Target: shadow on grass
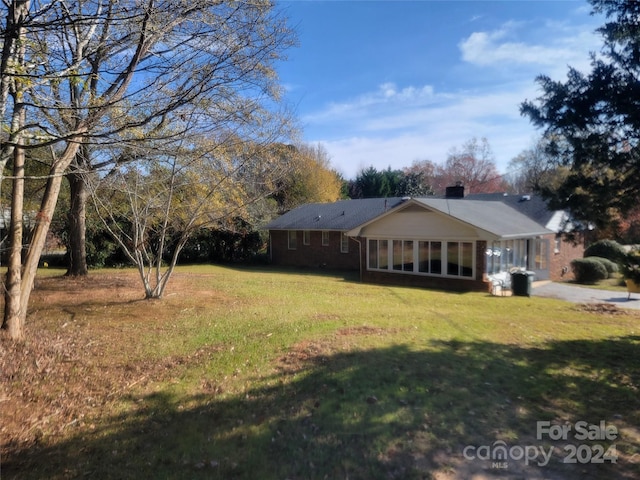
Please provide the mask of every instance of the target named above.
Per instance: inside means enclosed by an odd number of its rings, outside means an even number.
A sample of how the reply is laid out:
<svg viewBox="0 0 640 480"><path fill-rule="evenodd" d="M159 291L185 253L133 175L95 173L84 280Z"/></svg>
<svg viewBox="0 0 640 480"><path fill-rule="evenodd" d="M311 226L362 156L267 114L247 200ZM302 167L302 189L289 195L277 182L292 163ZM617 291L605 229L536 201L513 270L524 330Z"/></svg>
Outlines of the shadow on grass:
<svg viewBox="0 0 640 480"><path fill-rule="evenodd" d="M205 379L205 392L189 398L174 398L168 391L131 399L131 408L121 415L101 420L96 429L80 428L75 436L55 445L14 446L2 462L2 478L109 478L334 479L423 479L438 471L441 478L469 478L481 472L487 478L599 478L618 479L639 477L640 438L636 429L640 421L640 336L598 341L574 341L550 343L543 348L527 348L489 343L436 342L417 352L402 345L363 351L326 354L310 345L284 356L272 378L259 380L261 385L235 397L215 394L214 379ZM577 421L615 426L618 432L616 440L578 440L574 438ZM567 440L536 439L538 421L571 425ZM517 446L556 447L552 459L542 466L542 455L529 462L519 458ZM617 445L618 463L582 464L597 454L596 445ZM510 449L506 460L478 459L479 447L505 445ZM563 463L571 454L565 447L569 444L585 445L575 464Z"/></svg>

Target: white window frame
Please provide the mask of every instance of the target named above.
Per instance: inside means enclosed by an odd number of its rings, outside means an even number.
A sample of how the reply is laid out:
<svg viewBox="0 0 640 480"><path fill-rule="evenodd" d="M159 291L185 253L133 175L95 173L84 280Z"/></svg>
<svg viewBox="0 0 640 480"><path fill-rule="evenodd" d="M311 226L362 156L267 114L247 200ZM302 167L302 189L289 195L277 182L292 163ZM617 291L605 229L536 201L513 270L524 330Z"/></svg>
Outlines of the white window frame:
<svg viewBox="0 0 640 480"><path fill-rule="evenodd" d="M328 231L322 231L322 246L329 246L330 243L329 238L330 238L329 236L330 232Z"/></svg>
<svg viewBox="0 0 640 480"><path fill-rule="evenodd" d="M417 251L417 273L422 274L426 274L436 276L442 276L443 269L442 264L443 253L442 251L444 242L440 240L418 240ZM428 254L428 258L426 259L427 265L427 270L420 270L420 246L421 242L427 244ZM433 264L432 264L434 249L434 244L439 244L440 260L440 271L436 272L432 271Z"/></svg>
<svg viewBox="0 0 640 480"><path fill-rule="evenodd" d="M343 232L341 233L341 237L340 252L343 253L349 253L349 238L346 233L347 232Z"/></svg>
<svg viewBox="0 0 640 480"><path fill-rule="evenodd" d="M310 231L308 230L303 230L303 245L307 246L310 245L310 236L311 238Z"/></svg>

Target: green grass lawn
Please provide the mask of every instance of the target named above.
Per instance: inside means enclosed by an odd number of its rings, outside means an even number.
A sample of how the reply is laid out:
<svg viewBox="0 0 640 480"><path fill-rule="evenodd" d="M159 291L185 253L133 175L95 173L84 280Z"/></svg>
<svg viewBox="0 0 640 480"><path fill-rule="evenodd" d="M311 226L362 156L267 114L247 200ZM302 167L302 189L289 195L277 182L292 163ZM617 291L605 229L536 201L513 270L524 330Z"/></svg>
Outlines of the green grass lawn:
<svg viewBox="0 0 640 480"><path fill-rule="evenodd" d="M614 315L589 312L566 302L532 297L495 297L482 293L451 293L420 289L361 284L350 274L262 268L180 267L175 275L193 294L166 292L167 316L140 317L145 301L110 305L70 319L51 320L46 327L64 335L104 319L106 328L130 332L128 341L109 350L114 357L100 359L101 365L117 365L139 371L139 378L79 425L67 428L63 436L44 437L41 442L13 450L10 458L3 459L6 478L292 479L389 479L470 478L484 473L485 478L638 478L640 474L640 318L636 312ZM529 446L554 448L551 460L543 466L514 457L505 462L466 457L463 452L498 443L509 448ZM573 435L578 421L617 428L616 440L578 440ZM537 438L537 421L573 427L568 439ZM617 462L589 463L600 447L616 446ZM145 374L144 364L170 364L170 371L156 377ZM577 463L572 463L570 443L581 448ZM36 315L46 316L45 306Z"/></svg>
<svg viewBox="0 0 640 480"><path fill-rule="evenodd" d="M567 282L569 284L585 288L590 288L611 291L627 292L626 284L622 275L620 274L615 274L613 277L605 279L593 284L580 284L573 281Z"/></svg>

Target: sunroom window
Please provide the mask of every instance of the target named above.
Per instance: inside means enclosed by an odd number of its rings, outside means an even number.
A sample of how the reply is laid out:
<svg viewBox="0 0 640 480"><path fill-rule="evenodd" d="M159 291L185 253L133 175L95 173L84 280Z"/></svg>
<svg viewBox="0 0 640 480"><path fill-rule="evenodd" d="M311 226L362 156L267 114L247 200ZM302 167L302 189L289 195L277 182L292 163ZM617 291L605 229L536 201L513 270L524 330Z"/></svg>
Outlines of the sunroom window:
<svg viewBox="0 0 640 480"><path fill-rule="evenodd" d="M385 239L368 239L368 260L367 265L370 270L385 270L390 272L409 273L438 276L473 277L475 263L474 242L450 242L423 240Z"/></svg>

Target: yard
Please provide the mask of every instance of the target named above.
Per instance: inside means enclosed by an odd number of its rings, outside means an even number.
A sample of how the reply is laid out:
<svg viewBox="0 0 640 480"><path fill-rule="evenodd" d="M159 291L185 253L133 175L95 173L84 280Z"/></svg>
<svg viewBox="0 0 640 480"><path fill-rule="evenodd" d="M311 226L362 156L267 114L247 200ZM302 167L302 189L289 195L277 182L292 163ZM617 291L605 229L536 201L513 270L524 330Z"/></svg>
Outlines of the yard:
<svg viewBox="0 0 640 480"><path fill-rule="evenodd" d="M548 299L521 297L493 297L483 293L456 294L428 290L361 284L352 276L329 272L200 266L178 268L163 301L145 301L134 270L97 270L84 280L60 277L61 271L43 271L34 290L25 345L0 341L1 479L82 478L268 479L466 479L470 478L623 479L640 477L640 313L611 309L595 309Z"/></svg>

